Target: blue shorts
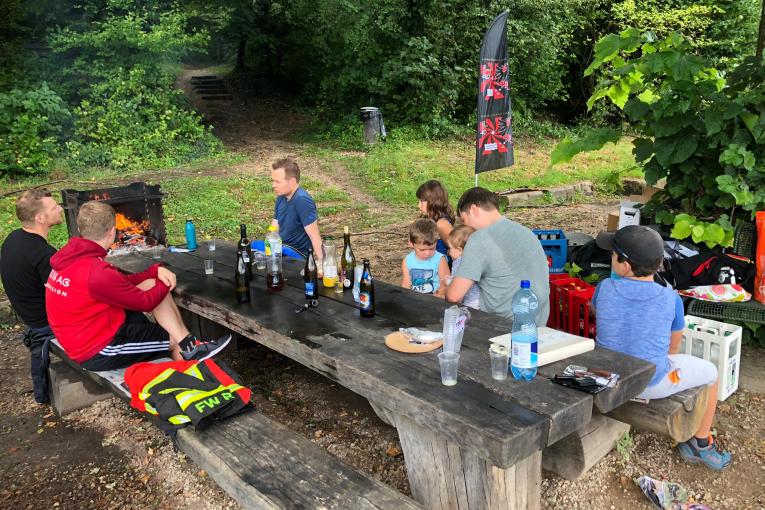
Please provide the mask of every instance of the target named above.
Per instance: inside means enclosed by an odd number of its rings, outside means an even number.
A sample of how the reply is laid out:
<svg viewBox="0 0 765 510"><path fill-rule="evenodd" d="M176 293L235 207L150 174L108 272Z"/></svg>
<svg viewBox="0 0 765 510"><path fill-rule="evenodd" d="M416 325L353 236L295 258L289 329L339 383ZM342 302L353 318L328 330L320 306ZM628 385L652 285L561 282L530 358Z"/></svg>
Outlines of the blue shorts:
<svg viewBox="0 0 765 510"><path fill-rule="evenodd" d="M656 384L647 387L637 398L644 399L659 399L667 397L687 389L704 385L710 385L716 382L718 378L717 367L711 362L686 354L669 355L670 367L670 372ZM677 377L672 377L674 372Z"/></svg>

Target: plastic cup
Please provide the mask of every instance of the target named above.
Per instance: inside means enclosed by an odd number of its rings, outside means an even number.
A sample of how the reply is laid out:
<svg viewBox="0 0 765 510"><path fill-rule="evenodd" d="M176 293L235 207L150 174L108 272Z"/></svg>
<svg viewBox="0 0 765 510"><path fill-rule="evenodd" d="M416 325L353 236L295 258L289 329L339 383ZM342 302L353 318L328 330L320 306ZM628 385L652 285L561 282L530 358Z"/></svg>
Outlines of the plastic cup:
<svg viewBox="0 0 765 510"><path fill-rule="evenodd" d="M508 348L500 345L493 345L489 350L491 362L491 375L494 380L503 380L507 379L510 352Z"/></svg>
<svg viewBox="0 0 765 510"><path fill-rule="evenodd" d="M264 253L256 250L253 254L254 263L257 270L265 270L266 266L266 257Z"/></svg>
<svg viewBox="0 0 765 510"><path fill-rule="evenodd" d="M216 249L216 243L215 239L214 239L207 241L208 250L211 251L215 251Z"/></svg>
<svg viewBox="0 0 765 510"><path fill-rule="evenodd" d="M161 256L161 247L160 245L156 245L151 248L152 258L155 260L160 260Z"/></svg>
<svg viewBox="0 0 765 510"><path fill-rule="evenodd" d="M214 274L214 267L213 260L207 259L204 262L205 273L206 275L210 275Z"/></svg>
<svg viewBox="0 0 765 510"><path fill-rule="evenodd" d="M443 352L438 355L441 372L442 384L446 386L453 386L457 384L457 371L460 357L459 353L451 352Z"/></svg>

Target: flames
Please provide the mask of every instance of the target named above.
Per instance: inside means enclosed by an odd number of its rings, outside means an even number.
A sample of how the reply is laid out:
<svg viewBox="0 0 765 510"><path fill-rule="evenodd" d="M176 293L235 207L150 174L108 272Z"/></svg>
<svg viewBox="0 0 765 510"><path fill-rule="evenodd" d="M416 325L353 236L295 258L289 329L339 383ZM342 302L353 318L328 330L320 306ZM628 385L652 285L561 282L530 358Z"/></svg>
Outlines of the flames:
<svg viewBox="0 0 765 510"><path fill-rule="evenodd" d="M150 237L150 224L148 220L138 221L132 219L123 214L118 212L116 216L115 224L117 232L116 240L111 247L112 252L123 247L134 247L140 249L156 244L156 240Z"/></svg>

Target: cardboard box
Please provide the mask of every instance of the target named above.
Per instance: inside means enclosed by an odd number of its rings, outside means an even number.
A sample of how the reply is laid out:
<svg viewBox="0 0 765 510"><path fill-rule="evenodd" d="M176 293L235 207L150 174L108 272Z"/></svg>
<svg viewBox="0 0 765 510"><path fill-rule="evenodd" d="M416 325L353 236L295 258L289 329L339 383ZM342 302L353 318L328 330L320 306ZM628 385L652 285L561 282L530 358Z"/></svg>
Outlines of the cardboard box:
<svg viewBox="0 0 765 510"><path fill-rule="evenodd" d="M632 201L622 201L620 205L618 225L618 230L629 225L640 225L640 209L636 207L639 203Z"/></svg>
<svg viewBox="0 0 765 510"><path fill-rule="evenodd" d="M641 197L642 199L642 203L648 202L651 198L651 197L660 191L663 191L663 187L653 186L646 186Z"/></svg>
<svg viewBox="0 0 765 510"><path fill-rule="evenodd" d="M618 210L612 211L608 213L607 227L607 231L612 232L616 231L618 229L619 219L619 212Z"/></svg>

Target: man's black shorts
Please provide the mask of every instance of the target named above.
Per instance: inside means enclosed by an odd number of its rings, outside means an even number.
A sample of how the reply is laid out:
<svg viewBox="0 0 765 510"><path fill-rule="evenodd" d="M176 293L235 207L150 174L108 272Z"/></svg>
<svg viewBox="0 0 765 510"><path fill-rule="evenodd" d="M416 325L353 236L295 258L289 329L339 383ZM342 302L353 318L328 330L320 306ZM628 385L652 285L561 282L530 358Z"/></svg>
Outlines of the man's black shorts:
<svg viewBox="0 0 765 510"><path fill-rule="evenodd" d="M127 310L125 320L116 333L112 341L97 354L80 365L84 368L91 371L101 371L112 370L127 367L135 363L152 360L163 357L169 357L169 335L162 327L149 321L143 313Z"/></svg>

